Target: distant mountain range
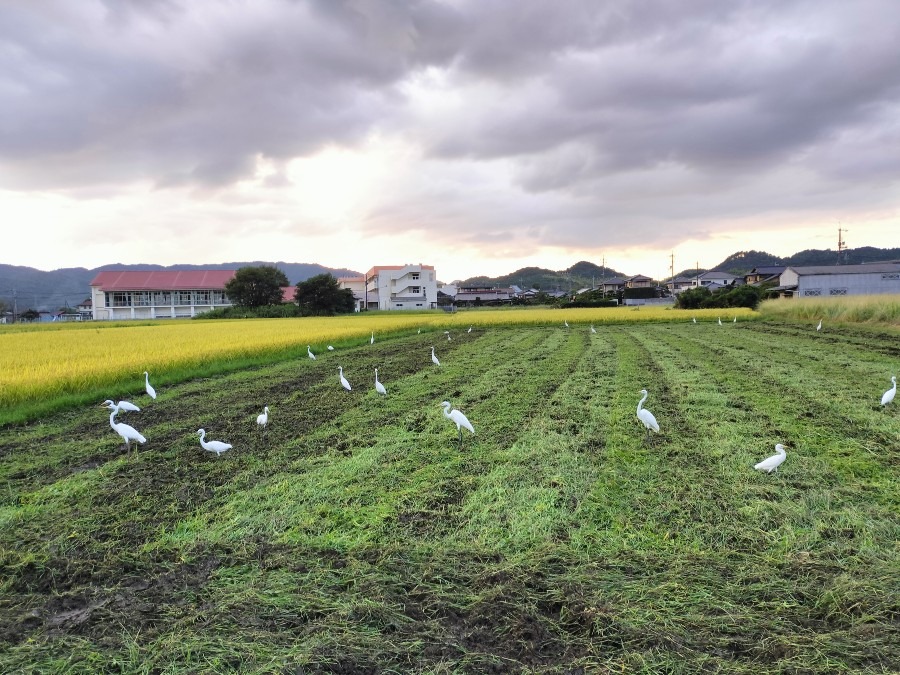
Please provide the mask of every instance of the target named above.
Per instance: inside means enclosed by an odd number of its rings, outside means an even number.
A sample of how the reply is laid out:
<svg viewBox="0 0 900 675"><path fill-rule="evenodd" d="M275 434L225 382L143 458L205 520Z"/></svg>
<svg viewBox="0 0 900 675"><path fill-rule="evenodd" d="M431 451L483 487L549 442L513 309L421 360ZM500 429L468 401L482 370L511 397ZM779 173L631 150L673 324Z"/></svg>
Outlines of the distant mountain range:
<svg viewBox="0 0 900 675"><path fill-rule="evenodd" d="M469 287L480 286L490 286L507 287L514 285L524 288L535 288L546 291L555 290L569 291L594 285L604 279L626 276L611 268L598 266L590 262L582 261L575 264L566 270L558 271L535 267L528 267L520 269L510 274L498 277L477 276L458 282L457 285Z"/></svg>
<svg viewBox="0 0 900 675"><path fill-rule="evenodd" d="M47 271L26 267L0 264L0 301L12 308L14 295L19 312L29 309L55 311L66 306L73 307L90 297L90 283L99 272L110 270L132 270L136 271L159 270L181 271L190 270L220 270L237 269L241 267L266 265L277 267L285 273L292 285L321 273L330 273L336 276L358 276L362 273L344 269L333 269L317 264L254 261L250 262L228 262L220 264L194 265L189 264L166 266L147 264L130 265L112 264L92 269L80 268L70 268Z"/></svg>
<svg viewBox="0 0 900 675"><path fill-rule="evenodd" d="M691 276L711 270L726 271L736 275L744 275L756 267L785 265L801 266L868 263L900 260L900 248L887 248L862 247L842 251L838 261L838 251L809 249L786 257L780 257L761 251L743 251L732 254L719 264L709 268L690 268L677 272L675 276ZM527 267L500 277L474 277L458 282L458 286L507 286L512 285L543 290L559 290L568 291L595 285L604 279L632 276L582 260L566 270L555 271L536 267Z"/></svg>
<svg viewBox="0 0 900 675"><path fill-rule="evenodd" d="M769 266L825 266L839 264L859 264L894 261L900 260L900 248L861 247L853 249L847 249L839 253L834 250L808 249L783 258L755 250L738 252L731 255L716 266L706 269L700 268L699 273L711 270L725 271L737 275L744 275L756 267ZM688 268L677 274L677 276L692 276L697 274L697 268Z"/></svg>
<svg viewBox="0 0 900 675"><path fill-rule="evenodd" d="M44 271L33 268L0 264L0 300L11 308L14 294L19 311L30 309L55 311L65 306L74 307L90 296L90 282L98 272L109 270L217 270L264 265L275 266L285 272L292 285L322 273L330 273L336 276L360 276L361 272L345 269L333 269L318 264L252 261L202 265L128 265L112 264L92 269L72 268ZM546 290L571 291L599 284L603 280L631 275L586 261L581 261L564 270L557 271L536 267L526 267L500 277L477 276L458 282L462 286L516 286ZM675 275L690 276L710 270L722 270L738 275L745 274L755 267L775 265L832 265L838 263L838 253L833 250L808 249L784 258L758 251L740 251L729 256L719 264L709 268L688 268ZM862 247L841 251L840 264L856 264L900 260L900 248Z"/></svg>

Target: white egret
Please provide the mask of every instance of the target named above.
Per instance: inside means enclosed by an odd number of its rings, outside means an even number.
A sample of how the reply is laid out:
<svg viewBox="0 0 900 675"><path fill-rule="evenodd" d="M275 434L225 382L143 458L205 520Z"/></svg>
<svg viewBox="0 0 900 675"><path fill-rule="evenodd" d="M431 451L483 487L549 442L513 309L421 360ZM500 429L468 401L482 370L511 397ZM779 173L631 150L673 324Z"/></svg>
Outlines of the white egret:
<svg viewBox="0 0 900 675"><path fill-rule="evenodd" d="M565 319L564 322L564 326L567 328L569 328L569 325L567 321Z"/></svg>
<svg viewBox="0 0 900 675"><path fill-rule="evenodd" d="M316 357L311 351L310 345L307 346L308 352L308 357L313 360L316 360Z"/></svg>
<svg viewBox="0 0 900 675"><path fill-rule="evenodd" d="M754 464L754 469L767 472L768 473L777 472L777 468L785 461L786 457L785 447L781 444L776 444L775 448L776 454L769 457L755 465Z"/></svg>
<svg viewBox="0 0 900 675"><path fill-rule="evenodd" d="M351 392L351 387L349 383L343 374L342 368L343 367L339 366L339 377L342 387Z"/></svg>
<svg viewBox="0 0 900 675"><path fill-rule="evenodd" d="M417 334L421 334L421 328L420 327L417 331Z"/></svg>
<svg viewBox="0 0 900 675"><path fill-rule="evenodd" d="M116 409L123 411L140 411L139 407L128 401L122 400L124 401L114 402L111 400L105 400L102 405L106 407L111 410Z"/></svg>
<svg viewBox="0 0 900 675"><path fill-rule="evenodd" d="M720 316L718 319L718 325L723 325Z"/></svg>
<svg viewBox="0 0 900 675"><path fill-rule="evenodd" d="M816 328L817 332L822 330L822 319L820 319Z"/></svg>
<svg viewBox="0 0 900 675"><path fill-rule="evenodd" d="M386 390L382 383L378 379L378 370L379 369L375 368L375 389L379 394L386 395Z"/></svg>
<svg viewBox="0 0 900 675"><path fill-rule="evenodd" d="M435 354L435 349L432 345L431 350L431 358L434 364L440 367L440 363L438 359Z"/></svg>
<svg viewBox="0 0 900 675"><path fill-rule="evenodd" d="M256 417L256 421L257 425L265 430L267 427L269 411L268 406L264 406L264 412Z"/></svg>
<svg viewBox="0 0 900 675"><path fill-rule="evenodd" d="M327 348L329 351L333 351L334 349L335 348L331 345L328 345Z"/></svg>
<svg viewBox="0 0 900 675"><path fill-rule="evenodd" d="M737 318L736 315L733 319L733 323L736 323L737 322Z"/></svg>
<svg viewBox="0 0 900 675"><path fill-rule="evenodd" d="M472 331L472 327L471 324L467 331L467 333L471 333Z"/></svg>
<svg viewBox="0 0 900 675"><path fill-rule="evenodd" d="M461 446L462 436L461 429L464 427L474 435L475 431L472 425L464 414L458 410L450 410L451 405L448 401L444 401L440 404L443 408L443 415L457 426L459 435L459 442Z"/></svg>
<svg viewBox="0 0 900 675"><path fill-rule="evenodd" d="M637 406L637 417L647 429L647 435L649 440L651 430L657 433L661 432L660 431L659 425L653 414L648 410L643 408L644 401L648 398L648 391L645 389L640 392L643 396Z"/></svg>
<svg viewBox="0 0 900 675"><path fill-rule="evenodd" d="M145 378L145 386L147 394L153 399L156 399L157 395L155 389L150 385L149 380L149 375L147 371L144 372Z"/></svg>
<svg viewBox="0 0 900 675"><path fill-rule="evenodd" d="M444 333L447 337L448 342L451 341L450 331L444 331Z"/></svg>
<svg viewBox="0 0 900 675"><path fill-rule="evenodd" d="M234 447L230 444L219 441L205 441L205 430L201 428L197 432L200 437L200 443L204 450L217 453L217 458L221 453L231 449Z"/></svg>
<svg viewBox="0 0 900 675"><path fill-rule="evenodd" d="M595 325L591 325L590 327L590 331L592 334L596 334L597 331L596 330L594 326Z"/></svg>
<svg viewBox="0 0 900 675"><path fill-rule="evenodd" d="M696 318L694 318L696 317L692 318L693 323L696 324L697 322Z"/></svg>
<svg viewBox="0 0 900 675"><path fill-rule="evenodd" d="M374 332L372 332L370 340L370 344L374 344Z"/></svg>
<svg viewBox="0 0 900 675"><path fill-rule="evenodd" d="M892 376L891 379L893 386L884 393L881 400L881 405L884 406L893 401L896 394L897 387L896 380L896 376Z"/></svg>
<svg viewBox="0 0 900 675"><path fill-rule="evenodd" d="M115 406L110 414L110 426L115 432L121 436L126 445L126 450L129 450L131 441L141 444L146 443L146 438L135 429L129 425L115 421L115 417L119 410Z"/></svg>

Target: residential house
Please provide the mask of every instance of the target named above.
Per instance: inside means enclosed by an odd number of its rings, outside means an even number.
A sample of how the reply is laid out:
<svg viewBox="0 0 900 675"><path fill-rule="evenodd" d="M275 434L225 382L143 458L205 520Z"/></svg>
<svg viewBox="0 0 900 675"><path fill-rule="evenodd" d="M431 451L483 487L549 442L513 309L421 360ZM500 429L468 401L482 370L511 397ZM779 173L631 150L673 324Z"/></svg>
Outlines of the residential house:
<svg viewBox="0 0 900 675"><path fill-rule="evenodd" d="M694 279L683 276L676 276L665 284L671 294L676 295L683 291L694 287Z"/></svg>
<svg viewBox="0 0 900 675"><path fill-rule="evenodd" d="M769 282L778 282L778 278L784 271L786 267L782 265L780 266L764 266L753 268L744 278L744 282L749 285L758 285Z"/></svg>
<svg viewBox="0 0 900 675"><path fill-rule="evenodd" d="M92 300L89 296L75 307L80 317L80 320L89 320L93 318L93 304Z"/></svg>
<svg viewBox="0 0 900 675"><path fill-rule="evenodd" d="M624 280L624 284L626 288L647 288L652 287L655 285L652 279L643 275L638 274Z"/></svg>
<svg viewBox="0 0 900 675"><path fill-rule="evenodd" d="M600 287L604 293L618 293L624 290L626 283L626 279L621 277L616 277L609 279L601 281Z"/></svg>
<svg viewBox="0 0 900 675"><path fill-rule="evenodd" d="M225 284L234 277L236 270L207 270L173 271L169 270L139 271L102 271L90 282L91 290L92 318L98 320L185 318L217 308L231 305L224 291Z"/></svg>
<svg viewBox="0 0 900 675"><path fill-rule="evenodd" d="M779 285L772 290L785 297L837 297L851 295L866 295L891 293L900 295L900 262L848 265L820 266L787 266L779 277Z"/></svg>
<svg viewBox="0 0 900 675"><path fill-rule="evenodd" d="M712 290L728 286L739 285L744 283L743 278L727 272L717 270L713 270L700 274L692 279L693 287L708 287ZM711 288L710 284L715 284Z"/></svg>
<svg viewBox="0 0 900 675"><path fill-rule="evenodd" d="M365 308L365 300L366 276L355 276L351 277L337 277L338 285L342 288L346 288L352 291L355 303L355 311L358 312Z"/></svg>
<svg viewBox="0 0 900 675"><path fill-rule="evenodd" d="M511 302L513 295L512 289L508 288L484 287L460 287L457 292L454 300L457 306L468 306L484 304L491 305L496 305L505 304Z"/></svg>

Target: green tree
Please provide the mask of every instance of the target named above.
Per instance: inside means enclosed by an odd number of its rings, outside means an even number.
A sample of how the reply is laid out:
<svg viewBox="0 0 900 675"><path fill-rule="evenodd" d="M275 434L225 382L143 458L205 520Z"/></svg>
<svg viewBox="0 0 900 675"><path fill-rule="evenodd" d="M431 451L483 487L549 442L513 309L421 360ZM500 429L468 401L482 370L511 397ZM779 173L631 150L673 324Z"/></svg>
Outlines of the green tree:
<svg viewBox="0 0 900 675"><path fill-rule="evenodd" d="M726 306L731 307L746 307L752 309L756 308L765 292L765 288L743 284L733 288L724 293L722 299Z"/></svg>
<svg viewBox="0 0 900 675"><path fill-rule="evenodd" d="M295 300L300 308L301 312L308 314L329 314L353 312L355 308L355 300L351 290L340 287L336 279L327 272L313 277L296 285Z"/></svg>
<svg viewBox="0 0 900 675"><path fill-rule="evenodd" d="M28 309L20 314L20 319L31 322L39 319L40 315L38 311L33 309Z"/></svg>
<svg viewBox="0 0 900 675"><path fill-rule="evenodd" d="M245 307L256 307L279 304L283 303L283 295L282 288L290 285L286 275L279 269L269 266L241 267L235 275L225 286L225 293L234 305Z"/></svg>
<svg viewBox="0 0 900 675"><path fill-rule="evenodd" d="M676 296L675 308L683 309L697 309L712 298L712 294L709 289L701 286L683 291Z"/></svg>

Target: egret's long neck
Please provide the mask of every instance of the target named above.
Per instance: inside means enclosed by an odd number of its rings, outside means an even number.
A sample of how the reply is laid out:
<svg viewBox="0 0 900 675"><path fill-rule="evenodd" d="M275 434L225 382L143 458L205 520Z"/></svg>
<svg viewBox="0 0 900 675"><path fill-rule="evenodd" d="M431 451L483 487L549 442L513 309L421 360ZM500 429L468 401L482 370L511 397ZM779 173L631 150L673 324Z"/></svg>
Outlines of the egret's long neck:
<svg viewBox="0 0 900 675"><path fill-rule="evenodd" d="M645 393L639 402L638 406L637 407L638 411L642 409L643 404L648 397L649 393Z"/></svg>
<svg viewBox="0 0 900 675"><path fill-rule="evenodd" d="M110 415L110 424L113 429L116 429L115 415L118 413L117 409L113 409L113 410Z"/></svg>

